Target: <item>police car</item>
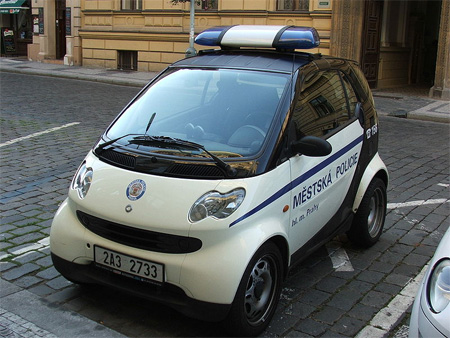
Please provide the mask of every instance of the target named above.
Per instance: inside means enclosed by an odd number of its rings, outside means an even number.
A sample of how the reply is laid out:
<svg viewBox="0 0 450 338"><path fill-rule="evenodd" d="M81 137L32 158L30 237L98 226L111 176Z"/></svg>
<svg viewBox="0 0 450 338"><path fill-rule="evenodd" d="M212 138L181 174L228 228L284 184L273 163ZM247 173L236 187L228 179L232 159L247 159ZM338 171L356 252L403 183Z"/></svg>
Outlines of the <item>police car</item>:
<svg viewBox="0 0 450 338"><path fill-rule="evenodd" d="M83 161L73 179L68 195L54 217L50 234L52 259L57 270L70 281L113 286L151 300L165 303L191 317L224 322L231 333L239 335L256 335L264 330L275 312L283 281L291 267L338 234L345 233L356 244L367 247L376 243L382 232L386 210L386 192L388 172L378 153L378 120L370 90L361 71L354 61L295 51L319 46L319 36L314 28L291 26L231 26L210 28L197 36L195 43L212 47L196 56L175 62L148 84L118 115Z"/></svg>

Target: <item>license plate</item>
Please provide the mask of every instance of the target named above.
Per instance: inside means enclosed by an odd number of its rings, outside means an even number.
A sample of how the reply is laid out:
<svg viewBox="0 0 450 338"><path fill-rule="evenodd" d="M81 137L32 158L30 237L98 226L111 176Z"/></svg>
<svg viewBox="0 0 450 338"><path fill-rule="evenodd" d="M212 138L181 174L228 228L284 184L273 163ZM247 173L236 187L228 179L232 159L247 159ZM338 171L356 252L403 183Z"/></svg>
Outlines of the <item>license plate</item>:
<svg viewBox="0 0 450 338"><path fill-rule="evenodd" d="M98 246L94 246L94 257L95 263L104 267L113 272L137 279L155 281L160 283L164 283L164 265L152 262L120 253L107 249Z"/></svg>

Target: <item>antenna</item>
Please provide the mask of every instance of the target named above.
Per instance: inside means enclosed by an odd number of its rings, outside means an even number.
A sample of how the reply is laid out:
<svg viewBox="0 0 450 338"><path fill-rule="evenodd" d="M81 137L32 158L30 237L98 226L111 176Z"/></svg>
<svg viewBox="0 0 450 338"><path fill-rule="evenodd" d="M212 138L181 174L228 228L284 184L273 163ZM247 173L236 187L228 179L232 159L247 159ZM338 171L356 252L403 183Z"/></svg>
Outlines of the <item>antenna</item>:
<svg viewBox="0 0 450 338"><path fill-rule="evenodd" d="M154 112L151 117L147 125L144 135L147 135L147 133L156 115L156 112Z"/></svg>

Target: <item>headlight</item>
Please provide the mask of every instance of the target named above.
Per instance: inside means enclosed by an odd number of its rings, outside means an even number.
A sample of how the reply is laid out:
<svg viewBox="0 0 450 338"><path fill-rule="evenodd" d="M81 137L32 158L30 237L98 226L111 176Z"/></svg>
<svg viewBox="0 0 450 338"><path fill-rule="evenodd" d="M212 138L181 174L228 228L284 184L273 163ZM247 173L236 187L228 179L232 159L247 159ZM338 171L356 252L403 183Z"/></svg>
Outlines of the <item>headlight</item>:
<svg viewBox="0 0 450 338"><path fill-rule="evenodd" d="M212 191L207 193L198 199L191 208L189 214L189 220L194 223L206 218L209 217L220 219L226 218L236 211L243 201L245 196L245 190L241 188L224 194L222 194L216 191Z"/></svg>
<svg viewBox="0 0 450 338"><path fill-rule="evenodd" d="M431 308L436 314L442 311L446 308L450 301L450 259L445 259L438 263L434 268L432 273L430 277L428 288L428 301Z"/></svg>
<svg viewBox="0 0 450 338"><path fill-rule="evenodd" d="M93 175L93 169L91 168L86 167L86 163L84 161L78 170L72 183L72 188L78 191L78 196L82 199L86 196L89 190L92 181Z"/></svg>

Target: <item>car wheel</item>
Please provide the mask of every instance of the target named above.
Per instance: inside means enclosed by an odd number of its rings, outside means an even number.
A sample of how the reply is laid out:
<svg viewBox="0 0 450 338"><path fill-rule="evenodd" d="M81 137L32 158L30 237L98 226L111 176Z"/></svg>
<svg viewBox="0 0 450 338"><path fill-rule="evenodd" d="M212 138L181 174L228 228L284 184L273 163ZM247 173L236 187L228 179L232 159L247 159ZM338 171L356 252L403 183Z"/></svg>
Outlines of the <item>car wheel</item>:
<svg viewBox="0 0 450 338"><path fill-rule="evenodd" d="M239 286L229 314L224 323L229 333L238 336L255 336L262 332L268 325L276 309L280 297L283 274L283 261L279 249L275 244L268 242L261 247L255 254L246 269Z"/></svg>
<svg viewBox="0 0 450 338"><path fill-rule="evenodd" d="M347 234L350 240L356 244L365 247L369 247L373 245L377 242L381 235L385 221L387 201L386 194L386 185L380 178L374 178L368 187L366 191L356 214L351 227Z"/></svg>

